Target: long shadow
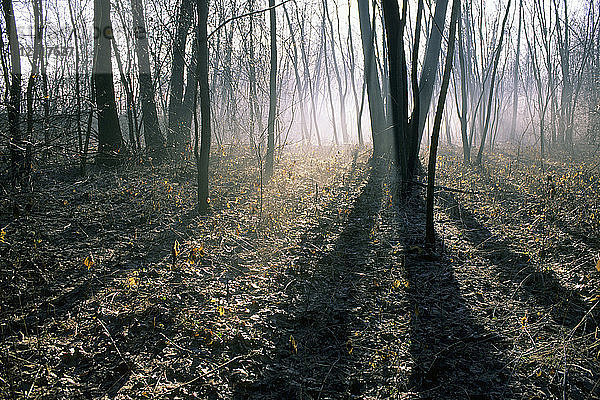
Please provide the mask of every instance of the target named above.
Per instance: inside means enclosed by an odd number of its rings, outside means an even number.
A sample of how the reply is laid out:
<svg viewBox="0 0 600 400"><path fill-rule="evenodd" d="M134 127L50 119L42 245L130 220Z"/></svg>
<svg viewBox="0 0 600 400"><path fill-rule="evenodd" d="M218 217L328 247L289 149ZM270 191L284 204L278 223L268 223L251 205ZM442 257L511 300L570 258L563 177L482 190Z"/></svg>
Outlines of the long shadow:
<svg viewBox="0 0 600 400"><path fill-rule="evenodd" d="M597 329L600 314L593 308L591 303L586 303L578 291L565 287L553 271L534 264L527 255L518 253L512 247L509 239L497 237L475 217L471 211L461 205L452 193L441 193L440 198L451 206L448 215L457 228L461 230L465 240L478 249L483 256L489 262L488 267L498 274L501 282L513 284L511 290L513 298L543 310L551 319L554 324L545 324L543 328L556 338L561 336L569 338L581 333L593 335ZM598 395L598 391L593 382L598 372L594 365L590 365L593 371L591 380L588 372L570 370L568 388L560 384L549 384L542 387L547 396L562 396L566 389L569 397L583 398L586 393ZM540 313L532 313L528 318L528 323L535 323L539 319ZM565 332L560 334L561 327Z"/></svg>
<svg viewBox="0 0 600 400"><path fill-rule="evenodd" d="M526 302L533 302L547 309L555 323L570 329L577 327L593 331L598 324L598 313L593 310L589 314L590 305L586 303L579 292L565 287L553 271L533 264L528 255L515 252L509 240L495 236L492 232L477 219L471 211L461 205L452 193L445 192L440 194L440 198L450 205L451 212L447 214L454 223L462 232L465 239L484 253L492 268L499 273L503 280L513 282L518 288L516 295Z"/></svg>
<svg viewBox="0 0 600 400"><path fill-rule="evenodd" d="M506 363L497 349L500 345L500 339L492 332L488 332L476 319L462 295L460 286L454 274L453 266L445 256L427 252L414 247L416 237L423 238L424 226L424 213L422 196L418 193L413 193L411 199L396 207L402 217L400 238L413 238L413 242L403 242L399 243L404 249L404 272L408 285L409 309L411 313L410 324L410 353L413 363L408 382L407 391L417 398L454 399L502 399L508 395Z"/></svg>
<svg viewBox="0 0 600 400"><path fill-rule="evenodd" d="M304 234L294 256L295 260L293 270L289 272L292 279L287 285L287 296L281 307L281 312L273 316L269 323L273 330L273 341L276 347L274 358L266 361L259 378L252 386L237 389L233 398L287 399L292 398L338 398L360 394L360 386L350 378L352 372L350 351L348 346L350 333L365 326L352 311L361 305L361 289L353 285L366 266L373 244L370 236L381 205L382 193L380 174L373 168L365 184L345 220L331 221L326 210L315 226ZM334 202L328 208L332 211L344 205ZM335 237L341 226L341 232Z"/></svg>

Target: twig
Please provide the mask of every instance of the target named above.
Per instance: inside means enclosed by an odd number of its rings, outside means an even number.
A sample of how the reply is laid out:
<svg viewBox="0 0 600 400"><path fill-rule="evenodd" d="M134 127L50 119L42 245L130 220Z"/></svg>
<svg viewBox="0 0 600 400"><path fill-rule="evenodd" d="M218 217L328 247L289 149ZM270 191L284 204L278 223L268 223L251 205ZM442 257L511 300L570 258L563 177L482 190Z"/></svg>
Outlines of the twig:
<svg viewBox="0 0 600 400"><path fill-rule="evenodd" d="M482 192L472 191L465 191L460 189L452 188L445 186L441 186L437 185L433 188L437 190L442 190L446 191L451 192L466 194L483 194ZM423 187L427 187L427 184L417 181L405 181L405 183L410 184L412 184Z"/></svg>
<svg viewBox="0 0 600 400"><path fill-rule="evenodd" d="M217 32L226 25L232 21L257 14L266 12L281 6L293 0L285 0L273 6L263 9L250 12L240 15L231 17L226 20L218 26L209 34L208 33L207 39L209 39Z"/></svg>
<svg viewBox="0 0 600 400"><path fill-rule="evenodd" d="M131 369L133 369L133 365L127 360L125 358L118 347L112 336L106 326L102 321L103 320L98 319L99 322L102 326L107 335L111 341L117 352L125 364Z"/></svg>

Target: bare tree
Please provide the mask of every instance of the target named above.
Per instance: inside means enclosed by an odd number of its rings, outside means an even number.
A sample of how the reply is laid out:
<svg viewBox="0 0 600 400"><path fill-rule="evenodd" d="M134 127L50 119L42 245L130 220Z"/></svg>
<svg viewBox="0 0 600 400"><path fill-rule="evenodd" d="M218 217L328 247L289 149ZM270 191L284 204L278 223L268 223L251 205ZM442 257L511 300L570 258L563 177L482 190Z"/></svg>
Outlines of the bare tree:
<svg viewBox="0 0 600 400"><path fill-rule="evenodd" d="M198 61L196 75L199 88L201 119L201 131L200 148L198 148L198 134L196 133L195 153L197 169L198 197L198 209L201 214L207 212L209 204L208 174L211 138L210 101L210 90L208 80L208 40L207 36L208 14L208 0L197 0L198 21L197 25L198 39L197 43L198 49ZM198 123L197 118L195 125L197 130ZM194 107L194 113L196 113L196 107Z"/></svg>
<svg viewBox="0 0 600 400"><path fill-rule="evenodd" d="M123 150L123 141L117 113L114 90L111 54L111 45L113 34L110 16L110 0L94 0L94 63L93 74L95 95L98 112L98 150L97 163L111 165L117 161L119 155Z"/></svg>
<svg viewBox="0 0 600 400"><path fill-rule="evenodd" d="M142 108L142 120L144 128L144 136L146 145L152 154L159 155L163 152L165 142L160 130L154 95L154 87L150 69L150 65L148 51L148 41L145 21L144 16L144 8L141 0L131 0L134 27L136 42L136 50L138 61L138 65L140 93Z"/></svg>
<svg viewBox="0 0 600 400"><path fill-rule="evenodd" d="M9 126L9 146L11 158L11 182L14 187L23 175L29 173L25 169L25 156L24 145L20 129L21 80L22 80L20 55L19 43L12 0L2 0L2 7L8 35L8 43L10 55L10 92L9 101L7 105L7 110Z"/></svg>
<svg viewBox="0 0 600 400"><path fill-rule="evenodd" d="M426 201L426 230L425 241L432 246L435 242L434 214L433 216L435 181L435 173L437 158L437 151L441 124L450 77L450 75L453 65L457 19L461 8L460 0L453 0L452 11L450 25L450 31L448 41L448 47L440 91L436 111L431 139L428 168L427 194Z"/></svg>
<svg viewBox="0 0 600 400"><path fill-rule="evenodd" d="M276 87L277 71L277 52L276 29L276 13L274 0L269 0L270 40L270 63L269 96L268 134L267 139L267 148L265 160L265 174L268 180L272 176L273 170L275 143L274 133L275 129L275 123L277 103L277 91Z"/></svg>

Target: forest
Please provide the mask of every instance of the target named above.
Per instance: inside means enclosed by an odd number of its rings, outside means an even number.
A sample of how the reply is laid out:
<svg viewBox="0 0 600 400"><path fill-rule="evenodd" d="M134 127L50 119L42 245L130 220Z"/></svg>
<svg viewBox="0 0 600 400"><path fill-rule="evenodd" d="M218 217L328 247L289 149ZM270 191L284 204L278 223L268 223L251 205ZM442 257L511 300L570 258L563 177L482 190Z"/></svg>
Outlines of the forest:
<svg viewBox="0 0 600 400"><path fill-rule="evenodd" d="M600 399L600 0L0 0L0 399Z"/></svg>

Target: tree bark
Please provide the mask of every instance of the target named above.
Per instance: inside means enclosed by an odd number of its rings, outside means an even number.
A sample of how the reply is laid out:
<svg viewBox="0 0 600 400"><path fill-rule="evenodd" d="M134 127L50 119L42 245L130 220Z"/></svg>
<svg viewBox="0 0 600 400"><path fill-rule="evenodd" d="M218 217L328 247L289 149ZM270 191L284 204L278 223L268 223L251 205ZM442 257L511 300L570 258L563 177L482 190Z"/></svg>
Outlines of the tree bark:
<svg viewBox="0 0 600 400"><path fill-rule="evenodd" d="M516 126L518 103L518 92L519 72L520 50L521 35L522 19L522 0L520 0L519 5L518 17L519 19L515 61L513 81L513 110L511 123L510 138L512 141L516 136Z"/></svg>

